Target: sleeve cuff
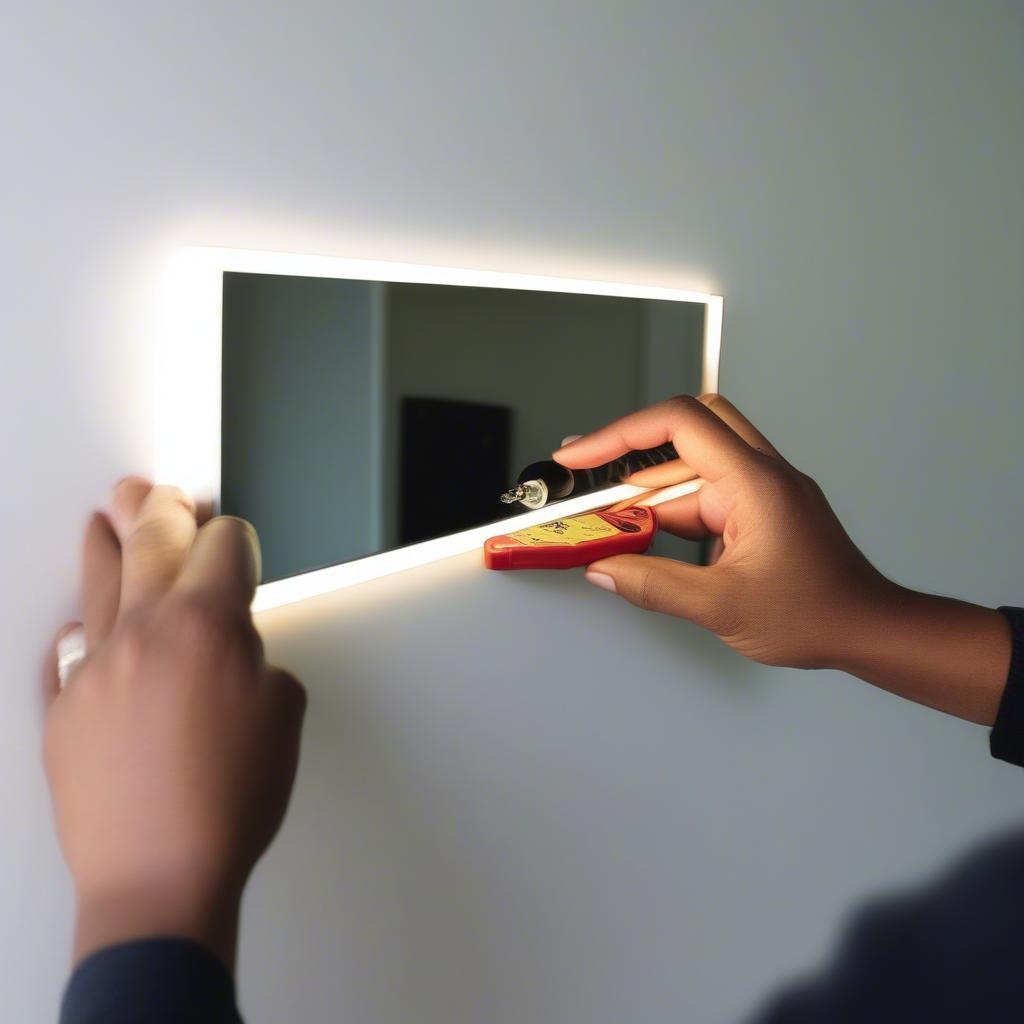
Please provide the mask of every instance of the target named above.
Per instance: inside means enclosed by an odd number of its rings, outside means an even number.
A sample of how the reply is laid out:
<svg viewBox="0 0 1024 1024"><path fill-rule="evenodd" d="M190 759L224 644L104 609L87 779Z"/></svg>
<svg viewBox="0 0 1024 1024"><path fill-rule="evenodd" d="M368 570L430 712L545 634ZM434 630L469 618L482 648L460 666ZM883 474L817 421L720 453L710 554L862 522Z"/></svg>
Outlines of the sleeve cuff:
<svg viewBox="0 0 1024 1024"><path fill-rule="evenodd" d="M87 957L75 969L64 993L59 1024L177 1024L187 1021L191 1024L242 1024L236 1005L233 978L221 961L210 951L195 942L178 938L149 938L103 949Z"/></svg>
<svg viewBox="0 0 1024 1024"><path fill-rule="evenodd" d="M1013 607L1001 607L997 610L1007 618L1011 629L1012 639L1010 668L1005 688L990 736L990 750L993 757L1024 767L1024 609Z"/></svg>

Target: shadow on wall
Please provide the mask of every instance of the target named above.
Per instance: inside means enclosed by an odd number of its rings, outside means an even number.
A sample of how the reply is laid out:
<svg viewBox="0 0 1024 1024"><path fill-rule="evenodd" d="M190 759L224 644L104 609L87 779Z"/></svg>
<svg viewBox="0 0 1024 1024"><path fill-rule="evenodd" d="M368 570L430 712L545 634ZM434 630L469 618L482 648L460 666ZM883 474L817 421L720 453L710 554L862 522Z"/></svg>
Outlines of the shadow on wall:
<svg viewBox="0 0 1024 1024"><path fill-rule="evenodd" d="M569 974L602 962L595 952L594 893L615 883L625 899L644 888L621 859L632 857L632 827L649 842L673 844L686 801L644 824L659 785L678 785L656 762L686 743L686 728L703 729L700 689L729 689L742 699L751 667L694 626L636 610L585 584L580 573L486 575L475 553L266 614L271 657L304 678L311 695L298 784L286 827L255 882L246 910L245 940L252 947L272 943L291 987L302 986L308 1019L333 1019L342 1004L347 1017L475 1024L481 1020L539 1019L550 1005L562 940L579 949L566 955ZM241 997L252 1024L277 1019L288 1003L270 978L244 976L245 962L274 962L270 950L242 951ZM685 687L641 667L652 659L686 661L690 683ZM444 674L440 667L461 647L467 664L492 666L489 673ZM665 727L649 740L653 765L634 749L652 717ZM392 614L407 622L417 607L415 634L392 635ZM471 592L476 605L472 634L458 612ZM597 658L609 671L583 678L577 668ZM568 612L583 602L595 613L583 621ZM623 808L619 822L608 819L608 800ZM578 862L580 849L592 849L593 864Z"/></svg>

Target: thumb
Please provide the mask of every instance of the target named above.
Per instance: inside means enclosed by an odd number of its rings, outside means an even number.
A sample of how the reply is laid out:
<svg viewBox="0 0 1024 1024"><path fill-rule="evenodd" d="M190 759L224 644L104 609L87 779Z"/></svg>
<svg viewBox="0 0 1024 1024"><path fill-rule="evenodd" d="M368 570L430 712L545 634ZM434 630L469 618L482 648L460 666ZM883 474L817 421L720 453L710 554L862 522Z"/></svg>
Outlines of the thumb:
<svg viewBox="0 0 1024 1024"><path fill-rule="evenodd" d="M720 583L719 576L714 567L701 567L667 558L642 555L619 555L600 560L587 567L584 578L595 585L618 594L631 603L646 610L661 612L704 625L712 619Z"/></svg>

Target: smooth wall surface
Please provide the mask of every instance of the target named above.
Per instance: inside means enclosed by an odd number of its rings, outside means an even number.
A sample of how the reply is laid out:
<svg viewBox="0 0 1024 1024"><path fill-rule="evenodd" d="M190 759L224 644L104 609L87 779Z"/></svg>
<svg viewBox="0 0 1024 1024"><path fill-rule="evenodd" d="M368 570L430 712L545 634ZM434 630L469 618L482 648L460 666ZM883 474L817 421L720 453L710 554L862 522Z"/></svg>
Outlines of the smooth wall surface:
<svg viewBox="0 0 1024 1024"><path fill-rule="evenodd" d="M72 911L38 763L37 671L52 631L76 610L75 563L84 517L120 475L150 466L155 277L178 244L226 245L420 261L706 288L726 295L723 388L792 460L818 478L867 554L903 583L990 603L1024 601L1021 543L1022 214L1024 19L1017 3L527 3L336 3L176 4L8 5L0 15L2 116L0 461L8 497L0 516L5 711L0 716L0 1000L6 1020L53 1020L66 969ZM280 841L258 870L245 909L239 985L248 1020L487 1023L734 1020L780 980L823 956L848 905L880 888L912 880L1024 812L1024 777L988 758L985 731L911 706L839 675L773 671L746 664L691 628L624 607L572 575L488 576L467 556L266 616L269 649L308 682L312 700L296 800Z"/></svg>

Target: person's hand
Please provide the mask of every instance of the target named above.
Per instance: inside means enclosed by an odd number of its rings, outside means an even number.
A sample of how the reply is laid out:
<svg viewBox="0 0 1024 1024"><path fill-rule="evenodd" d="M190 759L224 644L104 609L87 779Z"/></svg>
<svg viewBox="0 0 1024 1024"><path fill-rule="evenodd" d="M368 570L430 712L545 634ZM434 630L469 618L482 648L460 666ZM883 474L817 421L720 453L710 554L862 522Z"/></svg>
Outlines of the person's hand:
<svg viewBox="0 0 1024 1024"><path fill-rule="evenodd" d="M681 395L623 418L558 450L552 457L571 468L602 464L632 449L646 449L672 440L682 460L644 469L627 480L639 486L662 486L698 475L706 481L698 491L657 506L659 527L689 539L721 538L714 564L707 568L645 555L624 555L601 560L587 568L587 578L639 606L689 619L710 630L745 656L769 664L813 667L827 664L836 657L834 624L858 619L879 602L889 586L851 542L815 482L786 463L770 443L725 398L711 394L698 399Z"/></svg>
<svg viewBox="0 0 1024 1024"><path fill-rule="evenodd" d="M643 608L668 613L704 626L744 656L769 665L841 668L908 697L980 722L992 722L1005 681L1009 657L1009 626L996 611L914 593L887 581L852 543L816 482L787 463L771 444L726 398L709 394L698 398L679 396L623 418L556 451L552 458L572 469L601 465L627 452L673 442L681 459L637 472L627 482L646 487L660 487L698 476L705 480L700 490L657 506L660 527L689 539L715 538L714 564L702 567L645 555L623 555L602 559L587 568L586 579Z"/></svg>
<svg viewBox="0 0 1024 1024"><path fill-rule="evenodd" d="M305 700L304 688L284 671L268 666L248 608L261 571L258 542L251 526L238 519L217 517L198 529L192 504L179 490L130 477L115 489L110 517L96 513L85 537L83 584L84 623L64 627L57 646L63 652L82 630L87 654L60 689L55 655L49 678L43 751L60 842L73 878L78 905L74 961L106 945L157 934L199 940L233 967L239 901L248 874L277 831L286 810L296 770Z"/></svg>

